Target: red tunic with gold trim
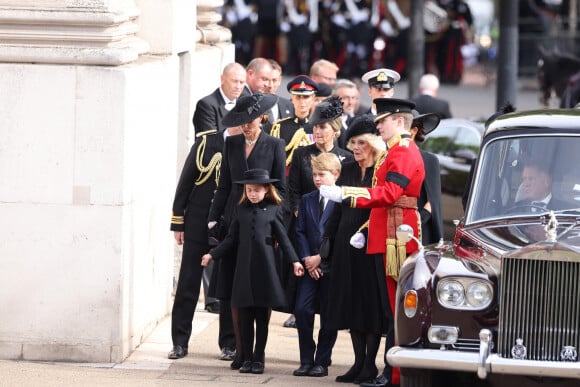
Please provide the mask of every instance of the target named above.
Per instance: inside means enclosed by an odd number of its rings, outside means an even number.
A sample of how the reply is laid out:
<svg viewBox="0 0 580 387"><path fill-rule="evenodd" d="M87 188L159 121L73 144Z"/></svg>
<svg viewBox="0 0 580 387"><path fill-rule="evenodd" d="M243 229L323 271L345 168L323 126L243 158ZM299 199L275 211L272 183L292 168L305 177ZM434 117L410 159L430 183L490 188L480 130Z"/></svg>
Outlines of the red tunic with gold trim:
<svg viewBox="0 0 580 387"><path fill-rule="evenodd" d="M367 254L382 253L387 255L386 261L387 275L391 276L396 280L398 276L398 270L406 256L418 250L418 244L413 240L404 245L396 241L395 236L388 232L389 225L396 227L389 218L389 211L393 212L393 207L397 207L402 213L402 223L408 224L413 228L415 236L420 240L420 216L416 208L416 200L419 196L425 174L423 161L418 148L407 134L396 136L388 142L388 152L382 163L376 169L372 188L343 187L343 198L349 207L364 208L372 208L369 219L367 243ZM400 256L399 263L389 261L393 253ZM400 251L402 247L406 247L404 251ZM389 248L394 249L390 253Z"/></svg>

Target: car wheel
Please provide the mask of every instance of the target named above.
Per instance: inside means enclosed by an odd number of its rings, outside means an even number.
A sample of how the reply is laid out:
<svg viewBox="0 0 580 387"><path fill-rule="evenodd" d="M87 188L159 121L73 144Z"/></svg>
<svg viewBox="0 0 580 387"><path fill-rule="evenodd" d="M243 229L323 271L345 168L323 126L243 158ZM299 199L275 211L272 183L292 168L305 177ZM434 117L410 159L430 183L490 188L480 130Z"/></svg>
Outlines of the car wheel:
<svg viewBox="0 0 580 387"><path fill-rule="evenodd" d="M414 369L401 369L401 380L400 387L432 387L432 370Z"/></svg>

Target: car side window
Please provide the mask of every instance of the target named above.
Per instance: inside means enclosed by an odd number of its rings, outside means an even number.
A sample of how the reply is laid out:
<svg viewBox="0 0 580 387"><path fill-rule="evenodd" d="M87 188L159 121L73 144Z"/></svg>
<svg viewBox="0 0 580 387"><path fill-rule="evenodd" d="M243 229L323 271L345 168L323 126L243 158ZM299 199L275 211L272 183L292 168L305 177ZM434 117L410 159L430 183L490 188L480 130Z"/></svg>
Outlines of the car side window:
<svg viewBox="0 0 580 387"><path fill-rule="evenodd" d="M463 128L457 132L457 136L455 140L452 152L454 153L460 150L468 150L474 153L474 157L478 155L481 141L480 136L473 130L469 128Z"/></svg>
<svg viewBox="0 0 580 387"><path fill-rule="evenodd" d="M421 148L426 151L438 154L447 154L451 151L452 143L457 131L457 127L447 126L438 127L434 132L430 133L426 138Z"/></svg>

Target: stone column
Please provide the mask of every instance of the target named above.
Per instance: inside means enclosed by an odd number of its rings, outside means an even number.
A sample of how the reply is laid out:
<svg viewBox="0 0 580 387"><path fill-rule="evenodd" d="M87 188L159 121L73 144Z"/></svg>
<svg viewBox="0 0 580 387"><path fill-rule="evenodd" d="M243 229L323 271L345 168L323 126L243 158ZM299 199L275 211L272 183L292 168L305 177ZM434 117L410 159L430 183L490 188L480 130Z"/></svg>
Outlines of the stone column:
<svg viewBox="0 0 580 387"><path fill-rule="evenodd" d="M137 23L139 11L133 0L0 0L0 62L15 62L108 65L119 65L135 61L139 55L147 52L149 48L146 42L136 37L139 27Z"/></svg>
<svg viewBox="0 0 580 387"><path fill-rule="evenodd" d="M229 41L231 40L232 35L230 30L217 24L222 20L222 15L216 11L223 6L224 2L223 0L197 0L197 32L196 41L203 44L208 44L212 45Z"/></svg>

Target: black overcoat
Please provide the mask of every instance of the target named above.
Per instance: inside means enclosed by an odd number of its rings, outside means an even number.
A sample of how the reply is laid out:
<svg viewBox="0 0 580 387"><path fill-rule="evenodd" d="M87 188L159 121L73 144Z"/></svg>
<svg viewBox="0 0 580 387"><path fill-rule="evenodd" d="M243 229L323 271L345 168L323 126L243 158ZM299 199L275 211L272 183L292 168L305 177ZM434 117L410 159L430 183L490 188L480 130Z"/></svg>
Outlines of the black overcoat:
<svg viewBox="0 0 580 387"><path fill-rule="evenodd" d="M237 135L226 138L222 156L219 181L208 216L208 221L217 221L222 215L227 228L233 219L234 211L242 195L243 186L234 182L243 180L245 171L258 168L268 170L270 177L280 180L274 184L282 198L286 196L285 156L283 141L262 132L258 138L250 155L246 159L245 148L245 139L243 135ZM224 259L214 266L209 292L210 296L222 299L230 299L235 265L235 259Z"/></svg>
<svg viewBox="0 0 580 387"><path fill-rule="evenodd" d="M421 228L422 242L424 245L438 242L444 235L441 198L440 164L438 158L433 154L419 149L423 159L425 170L425 176L418 201L418 208L421 218ZM430 214L424 207L428 200L432 206Z"/></svg>
<svg viewBox="0 0 580 387"><path fill-rule="evenodd" d="M220 244L210 251L211 256L219 261L236 260L231 301L231 307L282 307L286 305L286 297L277 271L274 247L276 242L283 252L284 257L288 265L298 260L281 219L281 207L265 200L259 203L253 204L248 201L238 206L237 215L231 224L228 234Z"/></svg>
<svg viewBox="0 0 580 387"><path fill-rule="evenodd" d="M350 245L350 239L369 218L370 209L353 208L335 205L330 219L327 224L324 235L334 241L331 256L331 270L330 279L327 324L328 329L352 329L360 332L385 333L387 329L387 317L391 314L388 302L383 258L381 254L366 254L366 247L357 249ZM359 164L353 161L344 165L337 185L341 185L361 187L371 187L374 167L367 168L363 177Z"/></svg>

